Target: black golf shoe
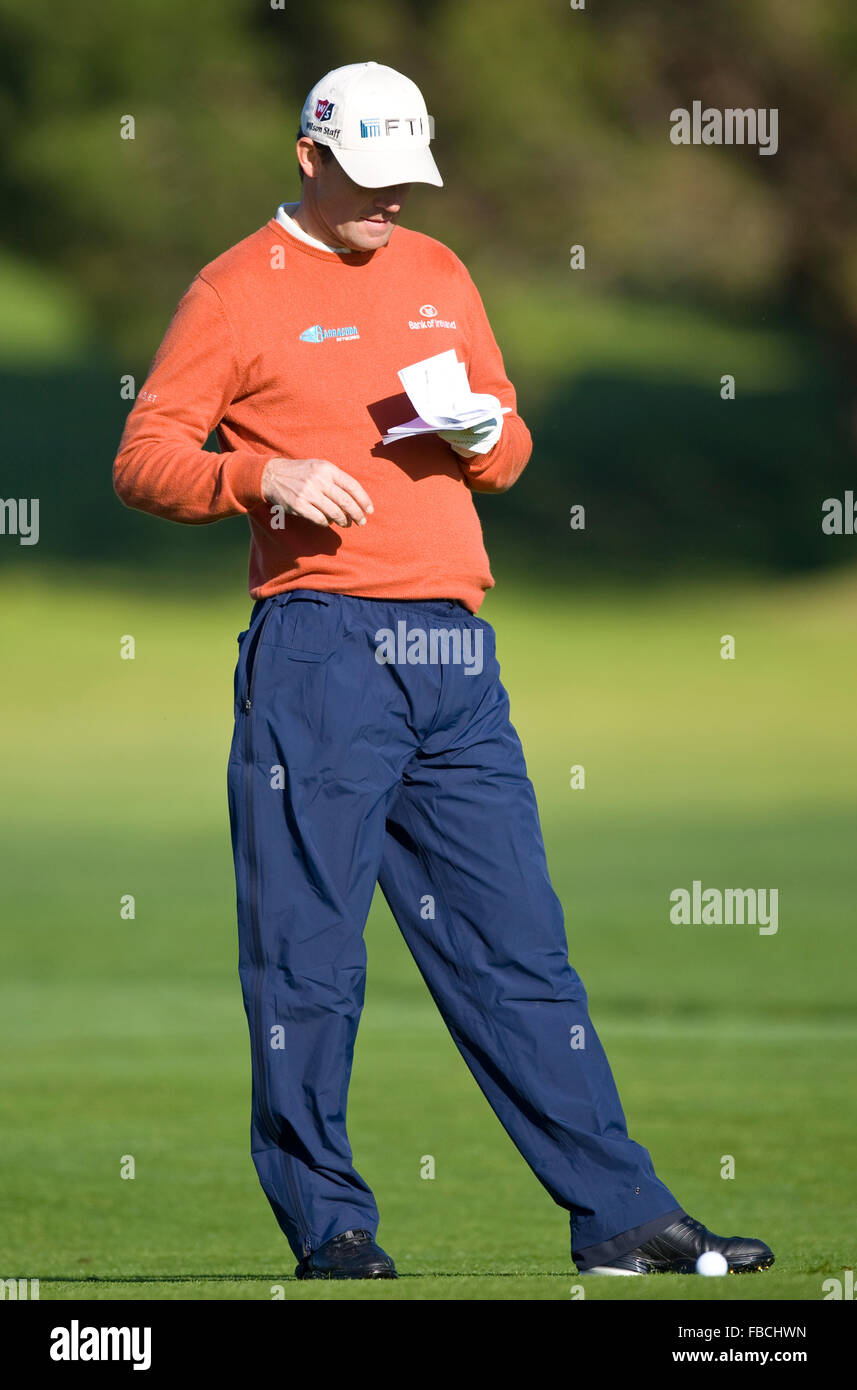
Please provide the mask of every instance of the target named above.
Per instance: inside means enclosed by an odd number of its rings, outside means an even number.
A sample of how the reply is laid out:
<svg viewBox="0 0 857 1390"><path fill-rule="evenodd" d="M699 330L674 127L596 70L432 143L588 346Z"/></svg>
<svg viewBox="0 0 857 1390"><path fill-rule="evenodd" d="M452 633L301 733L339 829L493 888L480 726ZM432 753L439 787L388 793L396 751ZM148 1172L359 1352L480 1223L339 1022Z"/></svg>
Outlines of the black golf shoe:
<svg viewBox="0 0 857 1390"><path fill-rule="evenodd" d="M578 1271L582 1274L623 1275L638 1275L658 1273L695 1273L697 1258L706 1251L716 1251L726 1259L729 1273L755 1272L769 1267L775 1262L772 1250L762 1241L737 1237L720 1238L688 1215L672 1224L635 1249L605 1264Z"/></svg>
<svg viewBox="0 0 857 1390"><path fill-rule="evenodd" d="M398 1277L393 1261L375 1242L367 1230L348 1230L333 1237L308 1256L304 1257L294 1272L298 1279L377 1279Z"/></svg>

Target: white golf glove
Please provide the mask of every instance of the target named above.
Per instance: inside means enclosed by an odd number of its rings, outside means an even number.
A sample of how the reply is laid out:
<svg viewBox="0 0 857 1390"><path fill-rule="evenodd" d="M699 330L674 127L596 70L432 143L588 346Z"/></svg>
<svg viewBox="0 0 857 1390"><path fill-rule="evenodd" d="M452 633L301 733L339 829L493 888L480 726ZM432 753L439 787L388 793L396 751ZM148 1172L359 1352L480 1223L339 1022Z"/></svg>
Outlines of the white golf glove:
<svg viewBox="0 0 857 1390"><path fill-rule="evenodd" d="M455 452L461 454L468 452L484 454L490 451L497 443L502 433L503 417L501 415L471 428L457 431L438 431L439 437L449 443Z"/></svg>

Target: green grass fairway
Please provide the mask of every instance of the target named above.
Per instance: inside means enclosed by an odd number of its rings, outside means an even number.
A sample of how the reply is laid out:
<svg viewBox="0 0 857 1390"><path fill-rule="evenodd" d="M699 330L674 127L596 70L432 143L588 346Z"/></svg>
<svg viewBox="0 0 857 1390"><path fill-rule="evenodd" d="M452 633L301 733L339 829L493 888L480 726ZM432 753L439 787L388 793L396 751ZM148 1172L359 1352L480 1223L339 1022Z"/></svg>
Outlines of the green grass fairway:
<svg viewBox="0 0 857 1390"><path fill-rule="evenodd" d="M582 1282L588 1299L822 1299L822 1281L854 1265L855 904L855 724L857 583L854 571L800 582L616 594L543 593L508 580L485 602L540 805L552 876L565 905L571 959L586 983L594 1022L613 1063L631 1134L651 1150L658 1172L688 1210L720 1234L760 1235L776 1249L775 1268L756 1277L579 1280L569 1257L567 1222L517 1154L458 1056L382 901L368 925L369 981L351 1091L350 1132L357 1165L379 1198L382 1241L403 1276L394 1284L300 1284L249 1159L249 1047L239 985L225 785L236 640L251 607L237 583L233 595L148 590L146 578L116 593L71 573L41 574L30 554L2 577L4 768L0 1045L3 1059L0 1277L40 1278L42 1299L257 1299L342 1300L568 1300ZM699 878L705 887L778 888L779 931L765 936L752 926L676 926L669 922L669 893ZM585 766L585 790L569 788L571 764ZM135 637L136 659L120 660L120 637ZM722 635L735 636L736 660L720 659ZM135 895L135 919L120 917L121 895ZM422 1156L434 1156L435 1180L420 1179ZM136 1161L133 1181L119 1176L125 1155ZM725 1155L734 1157L735 1179L720 1177Z"/></svg>

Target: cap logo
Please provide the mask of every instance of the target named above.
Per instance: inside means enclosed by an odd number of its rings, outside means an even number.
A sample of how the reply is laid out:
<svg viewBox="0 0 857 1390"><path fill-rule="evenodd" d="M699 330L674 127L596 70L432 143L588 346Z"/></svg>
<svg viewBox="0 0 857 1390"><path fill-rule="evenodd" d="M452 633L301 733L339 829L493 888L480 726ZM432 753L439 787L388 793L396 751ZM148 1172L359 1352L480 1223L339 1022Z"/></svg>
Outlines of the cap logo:
<svg viewBox="0 0 857 1390"><path fill-rule="evenodd" d="M411 136L424 133L424 126L423 119L419 116L411 118L392 117L383 119L383 129L381 118L360 118L360 130L361 138L372 138L399 133L405 126Z"/></svg>
<svg viewBox="0 0 857 1390"><path fill-rule="evenodd" d="M315 107L315 118L320 121L326 121L330 119L332 115L334 103L326 99L317 99Z"/></svg>

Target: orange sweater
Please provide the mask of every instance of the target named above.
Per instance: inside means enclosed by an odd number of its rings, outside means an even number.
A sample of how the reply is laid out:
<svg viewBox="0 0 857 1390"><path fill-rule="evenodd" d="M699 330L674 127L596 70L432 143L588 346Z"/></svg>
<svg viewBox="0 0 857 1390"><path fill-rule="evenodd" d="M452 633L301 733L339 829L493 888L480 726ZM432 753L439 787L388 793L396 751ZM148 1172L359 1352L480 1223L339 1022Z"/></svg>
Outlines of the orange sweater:
<svg viewBox="0 0 857 1390"><path fill-rule="evenodd" d="M204 267L181 299L125 425L114 465L114 488L124 504L179 522L200 524L247 513L251 529L250 594L257 599L300 586L378 598L458 598L475 613L493 582L471 491L498 492L512 486L526 465L533 447L476 288L462 262L437 240L398 226L384 248L343 256L309 247L272 220ZM414 413L396 374L399 368L452 347L466 366L473 391L494 394L509 408L499 442L486 454L462 460L435 434L382 446L380 439L390 426L410 419ZM276 456L328 459L359 480L375 506L364 527L322 527L272 508L261 495L260 481L267 460ZM202 448L215 427L221 453Z"/></svg>

